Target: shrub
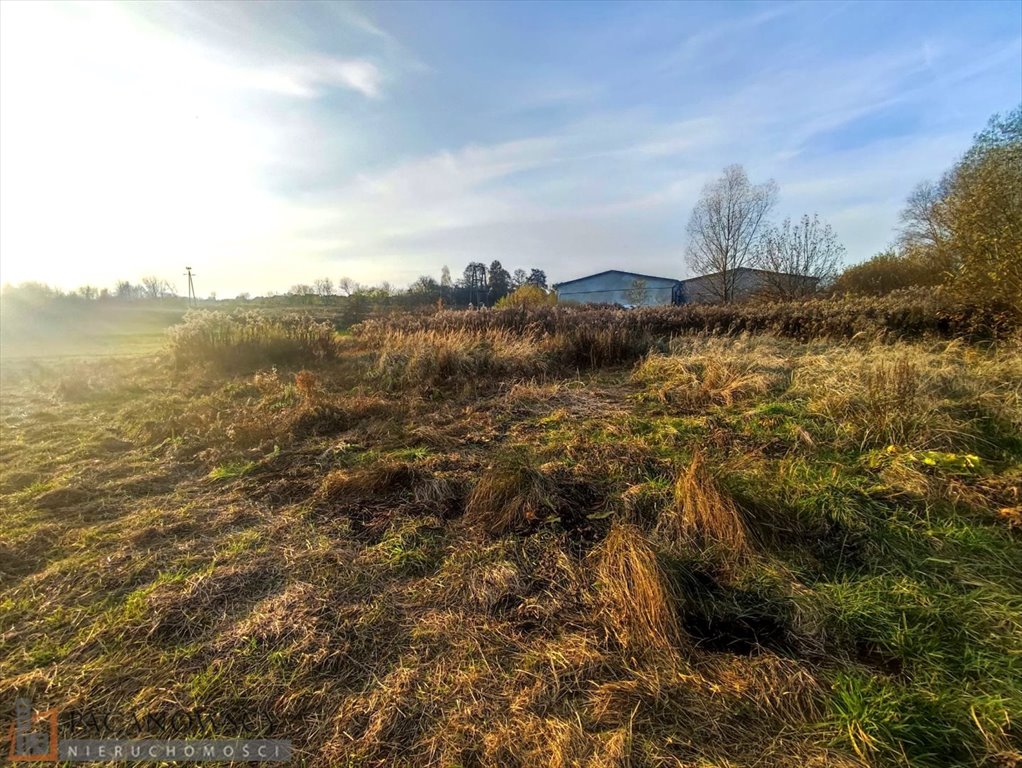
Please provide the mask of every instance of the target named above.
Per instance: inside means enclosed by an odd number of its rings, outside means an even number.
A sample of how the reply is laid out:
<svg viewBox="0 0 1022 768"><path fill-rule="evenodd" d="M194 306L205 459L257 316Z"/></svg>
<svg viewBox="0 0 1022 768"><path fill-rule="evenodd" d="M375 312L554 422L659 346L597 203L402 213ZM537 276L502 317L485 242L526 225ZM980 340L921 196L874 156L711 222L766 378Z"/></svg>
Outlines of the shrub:
<svg viewBox="0 0 1022 768"><path fill-rule="evenodd" d="M767 333L802 340L818 338L850 338L860 333L883 334L897 338L939 337L946 338L986 339L1008 337L1022 326L1022 315L1012 307L970 301L935 290L900 291L881 297L848 296L802 300L650 307L628 310L602 306L513 307L472 312L447 310L430 315L401 314L364 322L352 330L361 339L378 343L391 332L508 331L537 340L555 336L564 358L588 364L621 361L645 352L657 339L692 333L734 336L744 333Z"/></svg>
<svg viewBox="0 0 1022 768"><path fill-rule="evenodd" d="M496 308L517 307L533 307L552 306L557 303L557 293L545 291L542 287L530 283L521 286L513 292L497 301Z"/></svg>
<svg viewBox="0 0 1022 768"><path fill-rule="evenodd" d="M177 365L206 364L229 370L250 369L262 366L296 364L329 358L337 354L334 331L328 322L319 322L303 314L270 314L253 311L222 312L194 311L185 315L184 322L169 329L169 349Z"/></svg>

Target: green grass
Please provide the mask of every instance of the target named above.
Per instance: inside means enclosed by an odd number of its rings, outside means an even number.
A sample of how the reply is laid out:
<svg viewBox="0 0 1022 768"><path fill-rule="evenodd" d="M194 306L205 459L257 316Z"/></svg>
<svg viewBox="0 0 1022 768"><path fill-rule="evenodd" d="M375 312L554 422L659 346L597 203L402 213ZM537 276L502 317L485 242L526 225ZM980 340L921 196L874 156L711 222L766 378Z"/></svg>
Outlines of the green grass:
<svg viewBox="0 0 1022 768"><path fill-rule="evenodd" d="M25 694L49 706L87 705L117 713L163 711L170 705L271 711L309 764L424 765L1002 766L1022 758L1017 720L1022 710L1022 555L1019 506L1022 355L1016 343L984 348L942 343L799 343L762 336L732 340L688 336L660 344L658 361L597 367L584 375L538 364L529 346L504 332L491 347L484 331L429 338L448 358L410 362L407 337L389 350L353 337L333 357L236 374L173 366L167 359L42 362L4 368L0 556L0 702ZM907 421L892 404L900 397L932 403ZM892 357L906 361L892 393L880 371ZM651 644L635 642L657 625L670 630ZM680 487L697 456L707 471ZM740 541L742 552L720 551L727 540Z"/></svg>
<svg viewBox="0 0 1022 768"><path fill-rule="evenodd" d="M257 462L251 461L238 461L234 462L229 462L215 467L209 472L208 477L214 480L228 480L242 477L248 474L257 467Z"/></svg>

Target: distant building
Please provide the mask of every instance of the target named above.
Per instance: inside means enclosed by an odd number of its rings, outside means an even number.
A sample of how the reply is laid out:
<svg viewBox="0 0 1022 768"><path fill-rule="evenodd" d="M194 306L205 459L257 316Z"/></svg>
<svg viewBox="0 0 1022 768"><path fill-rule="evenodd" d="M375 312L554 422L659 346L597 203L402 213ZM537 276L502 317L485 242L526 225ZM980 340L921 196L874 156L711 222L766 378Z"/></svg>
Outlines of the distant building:
<svg viewBox="0 0 1022 768"><path fill-rule="evenodd" d="M559 302L615 304L630 306L644 306L667 305L672 303L675 290L679 283L678 279L653 276L617 270L607 271L555 284Z"/></svg>
<svg viewBox="0 0 1022 768"><path fill-rule="evenodd" d="M616 270L602 272L553 285L561 302L581 303L617 304L627 306L649 306L694 303L712 303L721 301L725 292L721 273L713 273L681 280ZM744 267L733 270L729 277L731 283L729 292L736 301L783 287L786 294L813 293L819 280L815 278Z"/></svg>

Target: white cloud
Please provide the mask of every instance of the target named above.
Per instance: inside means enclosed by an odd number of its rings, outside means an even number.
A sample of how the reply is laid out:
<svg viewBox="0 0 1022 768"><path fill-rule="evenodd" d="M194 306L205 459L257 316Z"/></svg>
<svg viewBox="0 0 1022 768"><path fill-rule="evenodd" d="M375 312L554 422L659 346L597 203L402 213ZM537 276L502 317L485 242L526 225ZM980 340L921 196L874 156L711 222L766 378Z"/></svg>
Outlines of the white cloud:
<svg viewBox="0 0 1022 768"><path fill-rule="evenodd" d="M272 94L308 98L319 97L327 88L340 87L357 92L368 98L375 99L382 97L383 76L379 68L371 61L359 59L307 58L294 61L277 62L270 66L258 66L234 64L212 64L207 61L196 62L204 74L203 80L208 85L214 83L226 89L263 91Z"/></svg>
<svg viewBox="0 0 1022 768"><path fill-rule="evenodd" d="M267 36L246 49L168 34L160 25L142 25L120 6L9 4L4 4L2 88L2 244L5 279L41 278L62 284L104 283L152 272L176 275L187 258L199 270L201 290L263 292L324 275L348 274L362 281L407 281L448 264L456 273L467 261L501 259L508 267L542 266L554 280L623 265L648 273L681 274L685 223L702 186L730 162L745 163L754 181L774 177L781 186L781 216L816 211L833 224L853 260L867 257L890 241L899 204L914 183L947 167L979 126L957 120L884 142L859 134L856 146L819 148L820 143L897 103L934 102L934 84L958 84L1002 63L1017 46L951 67L947 42L800 67L782 55L734 90L649 106L614 103L614 83L553 76L518 100L510 95L491 119L489 142L417 136L411 144L394 146L394 161L370 168L358 154L373 123L349 115L385 116L415 124L416 110L447 108L403 103L393 85L406 68L402 44L369 20L349 19L375 45L328 56ZM704 32L678 51L673 65L699 59L704 72L734 52L717 51L727 25ZM514 119L542 105L571 103L571 119L547 123ZM781 12L774 8L737 25L751 34ZM344 112L315 101L333 91L348 92ZM345 15L345 6L329 6L330 13Z"/></svg>

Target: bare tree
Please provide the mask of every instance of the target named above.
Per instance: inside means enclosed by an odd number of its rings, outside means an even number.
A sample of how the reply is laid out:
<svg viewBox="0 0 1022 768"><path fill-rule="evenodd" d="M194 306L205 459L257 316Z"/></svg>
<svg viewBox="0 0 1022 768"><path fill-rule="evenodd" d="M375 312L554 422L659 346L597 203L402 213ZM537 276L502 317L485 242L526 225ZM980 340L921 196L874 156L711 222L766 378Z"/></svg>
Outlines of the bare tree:
<svg viewBox="0 0 1022 768"><path fill-rule="evenodd" d="M322 296L329 296L333 295L334 291L333 281L328 277L314 279L313 287L317 295Z"/></svg>
<svg viewBox="0 0 1022 768"><path fill-rule="evenodd" d="M350 277L344 276L339 279L337 284L338 290L342 292L344 296L350 296L354 293L356 293L361 289L361 285Z"/></svg>
<svg viewBox="0 0 1022 768"><path fill-rule="evenodd" d="M806 296L816 291L818 286L827 284L835 278L845 250L838 240L830 225L820 221L815 213L811 218L807 213L794 226L789 218L779 227L768 227L763 233L753 263L766 272L762 275L768 295L779 298L794 298Z"/></svg>
<svg viewBox="0 0 1022 768"><path fill-rule="evenodd" d="M170 296L174 294L173 290L169 282L161 278L154 276L146 276L141 279L141 285L144 297L152 299Z"/></svg>
<svg viewBox="0 0 1022 768"><path fill-rule="evenodd" d="M767 218L776 201L777 187L772 180L760 185L752 185L741 165L731 165L726 168L720 178L706 185L692 213L688 226L689 243L687 251L688 266L696 273L710 275L711 279L707 281L707 289L711 296L722 302L732 302L736 296L736 287L740 269L751 265L761 232L767 224Z"/></svg>
<svg viewBox="0 0 1022 768"><path fill-rule="evenodd" d="M134 285L129 281L123 280L117 281L114 293L117 298L123 300L130 300L141 297L143 293L143 287Z"/></svg>
<svg viewBox="0 0 1022 768"><path fill-rule="evenodd" d="M926 247L939 248L950 238L950 229L945 210L944 202L949 192L950 180L946 177L937 183L926 181L917 185L909 195L900 216L902 226L899 236L899 243L903 248Z"/></svg>

